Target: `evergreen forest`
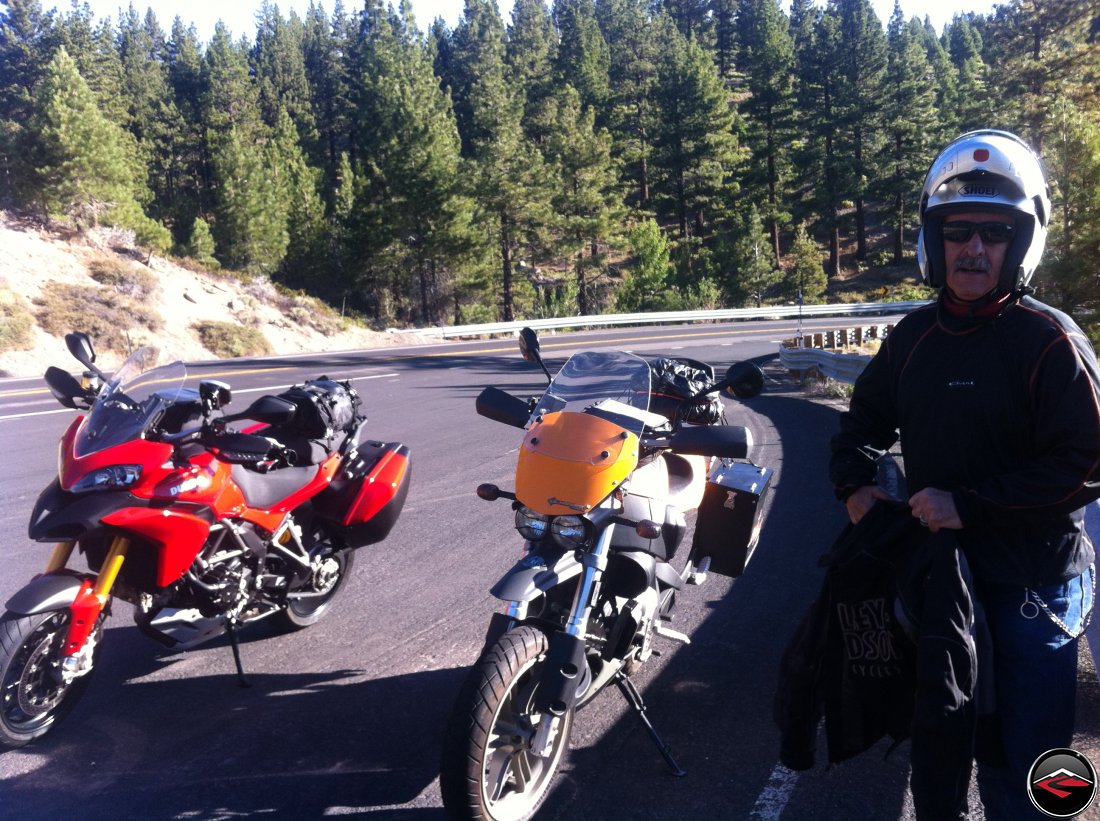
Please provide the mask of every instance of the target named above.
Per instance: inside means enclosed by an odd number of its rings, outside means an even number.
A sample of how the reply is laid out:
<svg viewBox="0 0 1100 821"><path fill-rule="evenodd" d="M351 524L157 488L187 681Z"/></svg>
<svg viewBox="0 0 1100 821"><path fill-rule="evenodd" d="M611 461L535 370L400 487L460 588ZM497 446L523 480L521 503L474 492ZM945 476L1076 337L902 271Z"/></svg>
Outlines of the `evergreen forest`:
<svg viewBox="0 0 1100 821"><path fill-rule="evenodd" d="M1096 328L1100 293L1100 0L1008 0L988 14L960 13L941 31L899 10L882 22L866 0L760 0L515 0L507 19L493 0L468 0L454 29L439 19L419 28L409 4L311 5L303 18L265 1L257 12L255 34L238 39L221 24L207 43L186 20L163 21L130 5L117 19L96 19L86 4L48 12L39 0L2 0L0 7L0 207L69 226L115 225L129 230L148 252L179 256L316 295L377 327L461 324L540 317L823 301L846 271L891 265L912 284L919 184L938 149L962 131L993 126L1018 132L1043 154L1053 182L1055 213L1038 284L1041 296Z"/></svg>

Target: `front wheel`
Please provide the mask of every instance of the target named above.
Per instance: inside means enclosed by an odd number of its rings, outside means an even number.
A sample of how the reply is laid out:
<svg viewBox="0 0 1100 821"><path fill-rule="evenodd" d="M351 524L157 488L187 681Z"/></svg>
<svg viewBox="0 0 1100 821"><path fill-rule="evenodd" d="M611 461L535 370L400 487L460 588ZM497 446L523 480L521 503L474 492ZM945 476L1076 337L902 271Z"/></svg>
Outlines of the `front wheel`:
<svg viewBox="0 0 1100 821"><path fill-rule="evenodd" d="M48 732L56 722L70 711L86 688L93 668L101 627L96 628L81 653L81 675L63 674L61 651L67 636L71 613L67 611L53 611L28 616L6 613L0 619L0 745L11 748L23 746Z"/></svg>
<svg viewBox="0 0 1100 821"><path fill-rule="evenodd" d="M545 725L552 716L535 712L534 701L546 658L548 639L544 633L528 625L508 631L482 655L463 687L451 717L444 741L440 779L443 804L452 818L485 821L517 821L531 816L542 802L568 747L574 711L571 707L554 725ZM546 741L545 748L538 752L531 744ZM554 726L547 738L545 727Z"/></svg>

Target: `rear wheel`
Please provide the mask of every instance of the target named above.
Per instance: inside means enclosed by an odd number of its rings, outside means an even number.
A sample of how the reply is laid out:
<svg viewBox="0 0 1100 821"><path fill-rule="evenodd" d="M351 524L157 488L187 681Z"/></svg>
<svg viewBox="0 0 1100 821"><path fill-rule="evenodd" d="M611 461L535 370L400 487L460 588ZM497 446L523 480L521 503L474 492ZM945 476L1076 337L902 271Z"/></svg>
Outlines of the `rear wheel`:
<svg viewBox="0 0 1100 821"><path fill-rule="evenodd" d="M313 568L308 581L288 594L287 608L276 617L284 630L290 631L302 629L316 623L324 614L332 601L345 586L354 564L354 551L350 549L333 550L329 549L313 559Z"/></svg>
<svg viewBox="0 0 1100 821"><path fill-rule="evenodd" d="M83 672L80 676L62 675L61 653L67 634L71 614L67 611L53 611L26 616L6 613L0 619L0 746L20 747L45 734L56 722L70 711L86 688L92 671L102 627L96 627L81 655Z"/></svg>
<svg viewBox="0 0 1100 821"><path fill-rule="evenodd" d="M551 716L535 712L534 698L544 666L548 644L546 634L530 626L522 626L506 633L482 655L463 688L450 719L444 743L440 779L443 804L452 818L492 821L517 821L531 816L542 802L567 749L574 712L572 707L558 722L542 755L531 747L539 730Z"/></svg>

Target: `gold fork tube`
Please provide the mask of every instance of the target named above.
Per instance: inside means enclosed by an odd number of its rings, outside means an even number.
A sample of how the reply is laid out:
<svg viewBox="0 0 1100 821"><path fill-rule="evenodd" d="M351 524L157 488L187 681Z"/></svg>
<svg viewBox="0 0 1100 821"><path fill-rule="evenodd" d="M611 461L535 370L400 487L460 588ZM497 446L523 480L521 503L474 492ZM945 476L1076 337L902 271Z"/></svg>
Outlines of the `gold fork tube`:
<svg viewBox="0 0 1100 821"><path fill-rule="evenodd" d="M120 570L130 543L129 539L123 536L116 536L106 557L103 562L94 587L93 592L102 602L106 602L115 581Z"/></svg>
<svg viewBox="0 0 1100 821"><path fill-rule="evenodd" d="M59 542L55 547L44 571L46 574L54 572L65 567L77 542L71 541L67 541Z"/></svg>

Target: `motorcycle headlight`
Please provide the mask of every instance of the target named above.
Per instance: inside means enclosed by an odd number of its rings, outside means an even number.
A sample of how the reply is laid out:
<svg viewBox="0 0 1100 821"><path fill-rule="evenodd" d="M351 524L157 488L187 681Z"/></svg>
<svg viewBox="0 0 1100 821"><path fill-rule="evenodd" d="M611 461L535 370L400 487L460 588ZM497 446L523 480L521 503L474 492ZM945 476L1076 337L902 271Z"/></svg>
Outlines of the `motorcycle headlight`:
<svg viewBox="0 0 1100 821"><path fill-rule="evenodd" d="M551 524L551 534L553 539L559 546L568 550L575 550L583 547L588 540L588 530L584 519L580 516L567 515L554 517Z"/></svg>
<svg viewBox="0 0 1100 821"><path fill-rule="evenodd" d="M543 538L547 531L549 523L549 517L534 511L526 507L521 507L516 510L515 521L516 528L525 539L532 541L537 541Z"/></svg>
<svg viewBox="0 0 1100 821"><path fill-rule="evenodd" d="M115 465L98 469L85 475L71 488L71 492L77 493L104 490L112 490L126 488L137 482L141 475L142 469L141 465Z"/></svg>

